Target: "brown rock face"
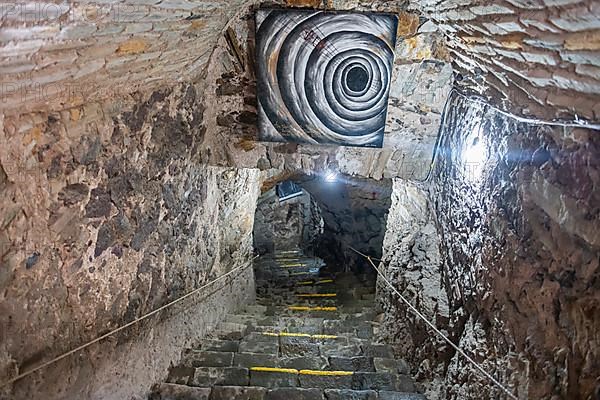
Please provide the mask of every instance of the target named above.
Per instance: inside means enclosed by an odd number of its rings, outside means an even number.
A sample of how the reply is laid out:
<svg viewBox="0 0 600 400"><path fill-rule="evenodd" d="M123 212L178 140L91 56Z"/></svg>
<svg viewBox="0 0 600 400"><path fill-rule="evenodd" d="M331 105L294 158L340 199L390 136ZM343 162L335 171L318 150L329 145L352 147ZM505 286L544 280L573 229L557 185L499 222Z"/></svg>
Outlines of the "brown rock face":
<svg viewBox="0 0 600 400"><path fill-rule="evenodd" d="M0 284L0 322L2 326L0 353L2 381L78 346L178 298L231 269L249 261L252 250L251 234L255 207L260 185L258 170L238 170L199 165L196 150L204 137L202 97L196 86L181 85L174 88L138 95L140 100L127 103L92 103L72 112L28 114L3 118L0 127L0 257L1 261ZM111 380L115 370L129 370L152 348L161 349L155 361L134 367L146 372L131 376L127 385L114 384L109 396L126 397L142 391L165 372L170 362L179 356L176 343L190 343L203 335L209 327L203 321L215 320L246 301L253 293L251 273L232 293L217 301L218 307L192 311L183 308L180 317L194 319L195 332L177 336L177 317L163 327L158 320L122 333L121 340L105 342L43 371L45 379L19 381L5 399L65 398L101 398L102 386ZM163 332L162 340L149 335L149 326ZM92 368L89 363L101 352L101 361ZM81 380L68 383L76 375ZM138 360L122 356L129 353ZM38 133L29 137L24 131Z"/></svg>
<svg viewBox="0 0 600 400"><path fill-rule="evenodd" d="M522 398L535 399L594 399L598 390L598 354L600 343L595 332L600 323L600 292L594 283L600 275L600 261L598 179L600 144L594 132L575 128L536 126L519 123L486 107L456 95L451 101L432 178L412 194L403 188L411 186L398 181L393 193L409 193L393 204L388 225L395 219L401 227L422 219L423 210L432 209L435 235L416 240L412 251L399 251L393 238L397 231L389 228L384 253L390 273L396 273L395 282L465 349L476 355L479 362ZM400 333L400 342L406 350L415 352L415 362L422 363L419 372L424 381L442 375L441 389L430 391L446 399L503 398L493 385L478 379L466 361L449 349L442 351L433 338L419 342L419 324L404 323L400 329L389 326L388 335ZM390 311L390 324L396 308L402 315L404 308L382 289L383 302ZM421 258L414 248L438 247L440 256ZM406 204L419 200L422 208L398 214ZM397 221L398 215L410 215L409 222ZM432 284L445 288L442 293L430 290Z"/></svg>

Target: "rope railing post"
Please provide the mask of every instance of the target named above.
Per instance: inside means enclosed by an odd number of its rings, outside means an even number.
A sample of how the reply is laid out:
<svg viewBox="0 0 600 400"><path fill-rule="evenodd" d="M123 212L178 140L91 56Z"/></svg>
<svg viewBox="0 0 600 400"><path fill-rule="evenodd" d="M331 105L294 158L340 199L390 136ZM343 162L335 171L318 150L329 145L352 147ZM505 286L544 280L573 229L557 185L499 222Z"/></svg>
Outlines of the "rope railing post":
<svg viewBox="0 0 600 400"><path fill-rule="evenodd" d="M0 382L0 388L7 386L45 368L74 354L82 350L132 326L159 313L164 310L187 299L212 285L225 279L232 275L236 272L244 270L253 265L253 261L259 256L255 256L249 261L240 266L235 268L228 272L179 298L164 305L144 315L101 336L71 350L49 361L43 363L4 382Z"/></svg>
<svg viewBox="0 0 600 400"><path fill-rule="evenodd" d="M470 363L485 377L504 392L508 397L514 400L518 400L518 397L516 396L507 388L489 373L470 356L453 342L430 321L400 293L384 275L380 269L375 264L370 256L363 253L350 246L349 248L356 253L366 258L384 282L407 306L412 312L414 314L424 322L438 335Z"/></svg>

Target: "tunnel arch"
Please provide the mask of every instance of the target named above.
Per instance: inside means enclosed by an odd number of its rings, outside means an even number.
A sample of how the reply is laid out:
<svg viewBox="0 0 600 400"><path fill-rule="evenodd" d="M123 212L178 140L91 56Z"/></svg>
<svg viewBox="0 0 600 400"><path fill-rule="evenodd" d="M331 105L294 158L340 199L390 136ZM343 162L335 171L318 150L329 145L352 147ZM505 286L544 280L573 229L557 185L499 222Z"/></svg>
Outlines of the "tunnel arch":
<svg viewBox="0 0 600 400"><path fill-rule="evenodd" d="M388 212L391 205L392 184L391 180L378 180L359 178L335 173L335 178L331 179L332 169L316 174L284 174L270 181L263 189L263 195L268 198L268 210L271 215L279 214L275 219L281 227L289 214L286 207L277 209L279 203L274 189L277 184L290 180L297 184L303 190L305 198L314 203L318 211L317 220L308 218L309 222L323 220L323 230L322 235L309 244L299 243L297 247L320 257L335 267L349 270L354 269L360 272L373 272L366 260L349 249L351 247L380 259L383 252L383 242ZM262 224L256 219L254 231L256 244L257 229L261 232L259 236L264 238L263 232L267 232L274 227ZM261 200L258 202L257 215L261 214ZM283 243L279 243L279 248L282 249ZM276 236L278 232L270 232ZM303 240L301 235L298 240Z"/></svg>

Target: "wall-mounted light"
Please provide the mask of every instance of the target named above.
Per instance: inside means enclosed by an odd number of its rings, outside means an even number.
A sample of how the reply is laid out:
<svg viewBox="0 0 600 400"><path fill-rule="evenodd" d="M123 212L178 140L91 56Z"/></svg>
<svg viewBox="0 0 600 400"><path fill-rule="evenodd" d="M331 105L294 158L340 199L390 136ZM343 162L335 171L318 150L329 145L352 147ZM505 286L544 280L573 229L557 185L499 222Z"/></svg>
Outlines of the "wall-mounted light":
<svg viewBox="0 0 600 400"><path fill-rule="evenodd" d="M276 193L279 199L280 204L286 201L304 194L303 190L297 185L292 181L284 181L276 186Z"/></svg>
<svg viewBox="0 0 600 400"><path fill-rule="evenodd" d="M327 170L329 171L326 171L324 177L325 177L325 181L329 183L332 183L337 181L338 176L336 172L331 170Z"/></svg>
<svg viewBox="0 0 600 400"><path fill-rule="evenodd" d="M463 153L463 158L465 163L470 164L482 165L486 158L486 150L482 140L478 136L469 144L467 146Z"/></svg>
<svg viewBox="0 0 600 400"><path fill-rule="evenodd" d="M488 157L485 138L481 133L482 127L481 122L477 122L473 128L470 135L467 138L464 145L462 153L462 160L464 164L464 172L466 177L474 181L479 180L482 175L485 163Z"/></svg>

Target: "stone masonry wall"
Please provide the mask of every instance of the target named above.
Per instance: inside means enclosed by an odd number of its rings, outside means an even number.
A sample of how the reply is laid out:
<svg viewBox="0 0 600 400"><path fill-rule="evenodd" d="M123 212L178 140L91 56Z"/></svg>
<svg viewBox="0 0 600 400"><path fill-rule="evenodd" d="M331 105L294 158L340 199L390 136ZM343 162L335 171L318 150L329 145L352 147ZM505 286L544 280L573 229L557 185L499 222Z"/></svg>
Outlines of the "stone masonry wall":
<svg viewBox="0 0 600 400"><path fill-rule="evenodd" d="M215 45L225 26L244 1L240 0L215 1L195 0L132 1L124 0L73 1L18 0L0 3L0 109L6 114L16 114L41 110L54 111L88 104L110 98L121 98L137 91L145 91L196 79L206 67Z"/></svg>
<svg viewBox="0 0 600 400"><path fill-rule="evenodd" d="M578 118L598 122L600 118L600 103L597 98L600 87L600 2L593 0L418 0L413 2L412 7L434 21L445 34L455 69L461 74L455 82L467 92L483 94L487 100L505 109L522 115L548 119L560 118L571 119Z"/></svg>
<svg viewBox="0 0 600 400"><path fill-rule="evenodd" d="M0 338L1 380L14 376L157 308L248 261L252 253L252 227L260 183L259 170L239 170L201 166L196 150L204 138L202 85L181 84L172 88L142 93L117 101L91 103L59 112L43 111L24 115L0 117L0 322L3 328ZM220 315L245 302L253 290L251 276L214 309L196 309L191 333L179 336L170 321L154 320L88 352L75 355L62 364L52 366L15 385L11 399L124 398L160 379L173 359L175 346L199 338ZM126 366L133 361L124 356L122 346L128 346L143 365L135 365L145 373L136 374ZM149 358L151 348L162 349L160 354ZM116 398L107 395L112 384ZM120 373L126 381L115 382ZM102 364L111 359L122 363ZM139 341L126 344L134 336ZM166 335L154 338L159 331Z"/></svg>
<svg viewBox="0 0 600 400"><path fill-rule="evenodd" d="M207 78L211 85L207 102L208 135L202 149L203 159L214 165L221 165L291 171L306 174L320 173L329 168L344 174L379 180L399 176L420 180L427 176L441 120L441 114L452 83L452 70L442 35L434 26L419 31L419 15L405 12L407 3L403 1L288 1L289 5L314 7L319 9L391 12L399 15L400 23L384 144L384 149L270 143L258 142L256 80L254 69L254 6L248 8L238 16L225 37L220 39L208 69ZM284 2L273 2L272 6L282 6Z"/></svg>
<svg viewBox="0 0 600 400"><path fill-rule="evenodd" d="M384 259L391 274L397 268L401 277L395 281L400 288L421 285L426 274L437 271L432 282L443 284L445 294L428 299L422 294L416 297L416 303L457 343L522 399L596 399L599 393L598 354L600 347L597 331L600 321L600 300L598 286L600 254L598 180L600 143L596 132L585 129L526 125L506 117L481 104L455 95L451 101L435 169L423 192L406 197L407 183L395 182L395 196L400 196L431 210L438 238L424 241L433 247L438 243L440 260L423 258L420 252L399 251L392 231L388 231ZM409 344L422 363L418 372L424 382L439 373L444 385L429 385L431 393L437 390L440 399L458 399L505 398L490 383L480 378L464 359L427 338L425 343ZM418 220L423 211L396 204L389 218ZM447 295L450 319L440 318L435 309L445 309ZM432 230L420 226L420 236Z"/></svg>
<svg viewBox="0 0 600 400"><path fill-rule="evenodd" d="M323 220L321 216L321 210L312 198L310 194L305 191L303 195L280 202L273 188L260 197L257 206L254 225L254 242L255 250L261 254L284 250L302 249L308 252L313 250L323 232Z"/></svg>

